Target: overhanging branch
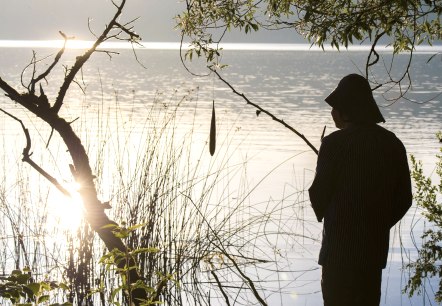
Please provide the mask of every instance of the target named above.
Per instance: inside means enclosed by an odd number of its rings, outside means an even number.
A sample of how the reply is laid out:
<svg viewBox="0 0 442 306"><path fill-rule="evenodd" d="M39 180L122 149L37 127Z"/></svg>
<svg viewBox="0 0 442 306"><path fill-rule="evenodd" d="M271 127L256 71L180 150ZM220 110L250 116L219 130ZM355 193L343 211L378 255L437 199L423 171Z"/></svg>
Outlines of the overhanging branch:
<svg viewBox="0 0 442 306"><path fill-rule="evenodd" d="M258 110L257 113L258 114L262 112L269 116L271 119L281 124L297 135L299 137L312 149L315 154L318 154L318 151L314 145L302 134L283 120L278 118L268 111L264 109L258 105L250 101L244 94L239 92L227 81L220 75L218 71L211 67L209 67L210 70L217 75L219 79L229 87L233 92L234 93L239 96L244 100L245 100L247 104L252 106L256 108Z"/></svg>

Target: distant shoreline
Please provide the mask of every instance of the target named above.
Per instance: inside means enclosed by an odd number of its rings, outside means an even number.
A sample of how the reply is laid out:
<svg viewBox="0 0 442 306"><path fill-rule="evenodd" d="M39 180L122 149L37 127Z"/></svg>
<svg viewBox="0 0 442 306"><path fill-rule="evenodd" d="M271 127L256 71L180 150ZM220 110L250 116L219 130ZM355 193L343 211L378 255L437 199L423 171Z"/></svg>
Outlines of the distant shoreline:
<svg viewBox="0 0 442 306"><path fill-rule="evenodd" d="M328 51L339 51L331 46L324 46L324 50L317 46L313 46L309 44L298 44L258 43L223 43L218 46L224 50L241 51ZM132 44L125 42L103 42L99 49L131 49L132 47L138 50L180 50L180 42L140 42L140 45L136 44ZM63 46L63 40L0 40L0 48L53 48L58 49ZM87 49L92 46L93 41L69 40L66 48L73 49ZM424 46L417 46L415 52L418 53L433 53L442 52L442 45L431 46L428 45ZM341 48L340 51L370 51L371 45L353 45L346 48ZM394 48L386 46L378 46L377 52L392 52ZM184 43L182 49L186 50L189 49L188 43Z"/></svg>

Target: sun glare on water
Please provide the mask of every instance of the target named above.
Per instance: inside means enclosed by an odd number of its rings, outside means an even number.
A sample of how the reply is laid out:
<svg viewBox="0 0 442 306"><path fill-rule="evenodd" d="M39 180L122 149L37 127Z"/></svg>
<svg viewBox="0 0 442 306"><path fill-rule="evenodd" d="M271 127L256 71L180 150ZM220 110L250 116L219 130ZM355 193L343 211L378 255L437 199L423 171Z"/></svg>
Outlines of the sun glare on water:
<svg viewBox="0 0 442 306"><path fill-rule="evenodd" d="M213 45L213 47L221 47L225 50L250 51L317 51L321 52L326 51L338 51L337 49L325 44L324 48L306 43L222 43L219 45ZM136 43L132 43L125 41L107 41L100 44L98 49L124 49L157 50L177 50L181 49L186 50L190 47L189 43L171 42L149 42L141 41ZM62 49L65 40L0 40L0 47L7 48L41 48ZM94 41L81 40L77 39L67 40L66 49L88 49L93 46ZM431 46L427 45L420 45L415 47L415 53L442 52L442 45ZM370 51L371 45L364 44L362 45L352 45L345 49L348 51ZM386 46L378 46L377 52L393 52L393 47L388 45Z"/></svg>
<svg viewBox="0 0 442 306"><path fill-rule="evenodd" d="M180 47L180 43L174 42L147 42L133 43L122 41L107 41L100 44L98 48L101 49L143 49L178 50ZM0 47L9 48L41 48L62 49L64 42L64 40L0 40ZM66 49L88 49L92 47L95 41L78 40L74 39L72 40L68 40L66 44Z"/></svg>
<svg viewBox="0 0 442 306"><path fill-rule="evenodd" d="M48 222L48 226L51 227L55 226L64 231L69 231L73 233L78 229L84 216L84 212L83 207L82 200L78 192L79 186L77 183L72 183L63 186L68 190L71 195L71 197L66 196L57 190L49 200L49 207L50 213L53 217L51 222Z"/></svg>

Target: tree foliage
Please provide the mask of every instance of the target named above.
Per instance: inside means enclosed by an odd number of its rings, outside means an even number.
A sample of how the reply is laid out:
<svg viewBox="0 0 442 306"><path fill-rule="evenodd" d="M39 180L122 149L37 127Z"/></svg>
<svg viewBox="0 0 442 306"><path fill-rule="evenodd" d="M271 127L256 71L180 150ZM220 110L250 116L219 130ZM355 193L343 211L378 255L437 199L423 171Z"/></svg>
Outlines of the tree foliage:
<svg viewBox="0 0 442 306"><path fill-rule="evenodd" d="M414 196L417 206L422 210L422 214L427 221L431 224L430 228L425 230L422 236L423 242L421 247L418 252L418 259L406 266L412 271L412 275L409 280L405 290L408 291L410 296L416 293L420 294L422 290L425 278L437 278L439 281L439 287L435 295L436 302L442 302L442 268L441 264L442 258L442 203L440 198L442 194L442 154L437 154L436 173L439 177L439 183L433 184L431 178L424 175L421 162L416 161L412 155L412 176L415 183L416 190ZM438 137L442 142L442 133L438 133ZM440 151L442 153L442 147Z"/></svg>
<svg viewBox="0 0 442 306"><path fill-rule="evenodd" d="M195 47L194 51L199 55L205 53L211 60L210 44L219 43L227 31L233 28L237 28L245 32L256 31L262 28L274 30L285 28L291 28L308 39L311 43L323 47L327 42L337 48L341 46L347 47L357 41L368 41L372 43L377 43L378 38L385 35L391 38L390 44L394 47L394 52L410 51L417 45L424 43L432 44L436 40L442 39L442 32L440 18L442 11L442 2L438 0L433 1L427 0L329 0L322 1L310 0L212 0L186 0L187 8L183 14L177 16L178 24L184 36L188 36Z"/></svg>
<svg viewBox="0 0 442 306"><path fill-rule="evenodd" d="M442 13L442 1L437 0L264 0L186 0L186 10L177 17L177 23L182 32L182 41L189 38L191 46L185 54L185 58L192 59L193 55L204 56L213 68L223 67L218 62L220 50L219 44L229 30L234 28L247 33L264 29L271 30L292 29L308 40L312 44L323 48L326 44L335 48L348 47L353 44L364 43L371 47L368 52L365 67L365 77L372 83L373 91L384 86L385 99L393 103L402 97L406 97L412 83L410 68L416 46L423 44L431 45L435 42L442 40L442 31L440 18ZM392 74L393 59L390 65L384 64L386 75L379 78L371 67L381 62L378 51L380 42L393 48L393 55L406 51L409 57L408 62L397 76ZM391 88L398 88L397 94L391 94ZM435 54L430 59L434 58Z"/></svg>
<svg viewBox="0 0 442 306"><path fill-rule="evenodd" d="M68 291L67 285L63 283L59 283L47 280L38 282L33 279L29 267L22 270L13 270L9 276L0 278L0 298L13 304L13 305L28 306L46 305L53 306L72 306L72 304L68 302L62 303L49 303L51 299L51 294L58 290Z"/></svg>

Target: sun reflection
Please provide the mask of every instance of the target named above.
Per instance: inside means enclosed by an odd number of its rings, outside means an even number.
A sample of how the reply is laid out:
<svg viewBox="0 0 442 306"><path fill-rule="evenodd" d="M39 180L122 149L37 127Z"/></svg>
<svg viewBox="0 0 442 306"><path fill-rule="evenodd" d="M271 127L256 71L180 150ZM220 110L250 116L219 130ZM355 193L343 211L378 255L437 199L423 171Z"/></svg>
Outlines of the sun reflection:
<svg viewBox="0 0 442 306"><path fill-rule="evenodd" d="M83 207L82 200L78 192L79 184L75 183L70 183L63 186L67 189L71 195L71 197L65 196L60 191L55 191L53 195L49 200L49 207L50 213L53 217L51 222L47 222L49 227L56 227L63 231L68 231L74 233L79 227L84 216L84 211Z"/></svg>
<svg viewBox="0 0 442 306"><path fill-rule="evenodd" d="M219 46L226 50L259 51L311 51L323 52L325 50L329 52L338 50L329 46L324 46L324 49L310 44L299 43L295 44L274 43L224 43ZM99 48L108 49L135 49L158 50L171 50L188 49L191 47L186 43L182 44L179 42L152 42L140 41L135 44L127 41L107 41L100 44ZM31 48L54 48L59 49L64 45L64 40L60 39L56 40L0 40L0 47ZM70 49L89 49L96 41L76 39L69 39L65 48ZM426 46L416 46L416 53L436 53L442 51L442 46ZM366 51L370 49L372 45L354 45L348 47L347 51ZM384 52L392 52L394 47L388 46L378 46Z"/></svg>

